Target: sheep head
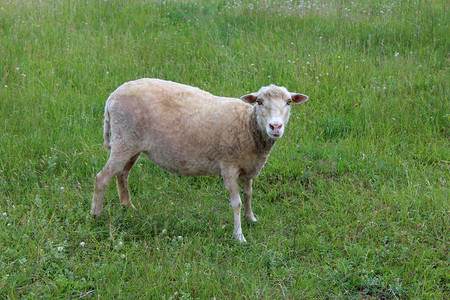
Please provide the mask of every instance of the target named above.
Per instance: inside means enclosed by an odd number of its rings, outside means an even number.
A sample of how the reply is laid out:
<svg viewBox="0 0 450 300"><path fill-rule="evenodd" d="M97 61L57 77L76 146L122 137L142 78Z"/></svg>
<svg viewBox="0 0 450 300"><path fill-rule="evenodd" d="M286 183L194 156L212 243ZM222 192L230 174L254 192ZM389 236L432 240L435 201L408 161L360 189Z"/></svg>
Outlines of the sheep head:
<svg viewBox="0 0 450 300"><path fill-rule="evenodd" d="M302 94L289 92L285 87L279 87L273 84L267 87L263 87L257 92L242 96L240 100L251 104L256 103L253 108L256 112L258 125L262 132L266 132L269 138L275 140L279 139L283 135L285 127L289 119L290 113L290 104L299 104L308 100L308 96Z"/></svg>

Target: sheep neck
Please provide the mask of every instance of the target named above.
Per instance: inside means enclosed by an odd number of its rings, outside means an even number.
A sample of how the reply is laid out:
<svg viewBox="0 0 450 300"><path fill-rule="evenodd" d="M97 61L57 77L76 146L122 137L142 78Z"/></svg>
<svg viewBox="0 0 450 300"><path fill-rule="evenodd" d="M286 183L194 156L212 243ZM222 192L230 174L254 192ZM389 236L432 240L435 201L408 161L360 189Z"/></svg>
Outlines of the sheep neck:
<svg viewBox="0 0 450 300"><path fill-rule="evenodd" d="M275 140L269 138L259 127L257 121L257 116L256 111L257 110L253 109L250 115L250 130L253 141L257 152L261 154L268 154L271 150L275 144Z"/></svg>

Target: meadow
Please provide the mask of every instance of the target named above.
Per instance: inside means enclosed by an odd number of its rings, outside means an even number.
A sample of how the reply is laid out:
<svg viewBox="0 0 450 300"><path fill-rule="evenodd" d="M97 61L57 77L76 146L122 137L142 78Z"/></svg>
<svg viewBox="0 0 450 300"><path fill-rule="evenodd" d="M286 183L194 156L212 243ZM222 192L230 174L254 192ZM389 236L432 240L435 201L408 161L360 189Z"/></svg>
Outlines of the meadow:
<svg viewBox="0 0 450 300"><path fill-rule="evenodd" d="M215 1L124 1L83 0L0 1L0 299L8 299L322 299L450 299L449 226L450 196L449 43L449 2L444 0L405 0ZM238 97L272 83L310 96L308 103L293 107L286 134L275 146L264 169L254 182L253 207L259 221L254 224L242 223L247 245L232 240L232 212L220 176L188 178L165 173L142 156L130 174L130 188L136 211L121 209L114 181L108 186L103 214L95 220L89 213L94 180L109 156L103 148L102 129L104 102L121 83L143 77L155 77L196 86L218 95Z"/></svg>

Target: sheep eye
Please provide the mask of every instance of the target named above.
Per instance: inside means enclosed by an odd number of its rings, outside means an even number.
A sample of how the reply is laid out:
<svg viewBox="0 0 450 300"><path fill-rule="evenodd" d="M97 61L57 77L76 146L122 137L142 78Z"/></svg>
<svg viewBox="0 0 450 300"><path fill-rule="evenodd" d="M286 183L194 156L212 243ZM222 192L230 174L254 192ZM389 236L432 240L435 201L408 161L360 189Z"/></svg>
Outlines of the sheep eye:
<svg viewBox="0 0 450 300"><path fill-rule="evenodd" d="M259 99L256 101L258 105L263 105L263 102Z"/></svg>
<svg viewBox="0 0 450 300"><path fill-rule="evenodd" d="M286 104L287 105L289 106L291 104L292 100L288 100Z"/></svg>

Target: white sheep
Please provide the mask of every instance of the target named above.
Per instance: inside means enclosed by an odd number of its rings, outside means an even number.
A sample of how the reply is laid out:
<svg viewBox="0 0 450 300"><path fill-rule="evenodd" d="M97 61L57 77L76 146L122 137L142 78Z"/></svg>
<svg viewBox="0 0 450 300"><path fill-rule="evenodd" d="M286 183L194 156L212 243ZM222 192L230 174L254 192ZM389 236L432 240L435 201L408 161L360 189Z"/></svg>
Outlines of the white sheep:
<svg viewBox="0 0 450 300"><path fill-rule="evenodd" d="M128 185L128 175L142 151L158 166L169 172L186 176L196 176L218 174L222 175L225 187L228 192L234 216L234 228L233 237L241 242L246 242L241 227L240 213L242 204L239 193L238 178L243 186L244 204L244 216L250 222L257 221L251 209L252 179L256 178L264 165L275 142L282 136L290 114L290 103L304 103L309 97L302 94L288 92L286 88L273 85L261 88L258 92L242 96L241 99L220 97L190 86L162 80L145 78L125 83L113 92L106 102L104 125L104 145L106 150L110 151L110 156L106 164L96 177L91 213L97 217L101 212L106 188L112 177L117 176L117 187L121 205L134 208L130 200ZM249 105L256 102L255 106Z"/></svg>

